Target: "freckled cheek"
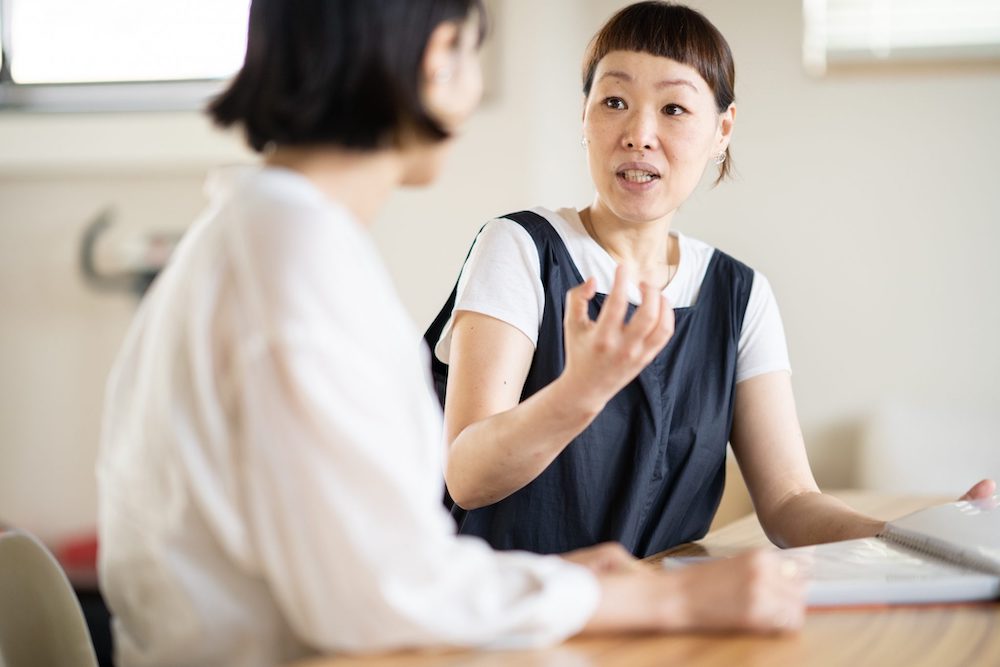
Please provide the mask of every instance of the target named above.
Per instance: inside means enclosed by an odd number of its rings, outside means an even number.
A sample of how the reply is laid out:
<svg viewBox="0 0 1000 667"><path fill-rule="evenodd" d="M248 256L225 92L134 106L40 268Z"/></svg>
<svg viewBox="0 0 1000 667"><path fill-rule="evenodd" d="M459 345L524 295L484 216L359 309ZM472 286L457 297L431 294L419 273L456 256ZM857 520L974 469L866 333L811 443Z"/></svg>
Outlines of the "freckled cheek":
<svg viewBox="0 0 1000 667"><path fill-rule="evenodd" d="M698 128L689 127L676 127L669 131L665 131L661 133L661 142L666 147L671 147L678 152L688 152L692 150L697 146L704 142L706 133Z"/></svg>
<svg viewBox="0 0 1000 667"><path fill-rule="evenodd" d="M587 148L587 156L589 164L601 173L606 172L614 176L611 171L617 162L616 159L620 147L618 142L606 135L602 136L593 134L589 136Z"/></svg>
<svg viewBox="0 0 1000 667"><path fill-rule="evenodd" d="M700 163L711 146L705 141L703 136L676 136L663 141L663 149L668 161L675 170L689 163Z"/></svg>
<svg viewBox="0 0 1000 667"><path fill-rule="evenodd" d="M584 126L584 136L587 137L589 151L593 157L607 158L611 155L618 149L621 135L620 131L608 126L595 124L589 127Z"/></svg>

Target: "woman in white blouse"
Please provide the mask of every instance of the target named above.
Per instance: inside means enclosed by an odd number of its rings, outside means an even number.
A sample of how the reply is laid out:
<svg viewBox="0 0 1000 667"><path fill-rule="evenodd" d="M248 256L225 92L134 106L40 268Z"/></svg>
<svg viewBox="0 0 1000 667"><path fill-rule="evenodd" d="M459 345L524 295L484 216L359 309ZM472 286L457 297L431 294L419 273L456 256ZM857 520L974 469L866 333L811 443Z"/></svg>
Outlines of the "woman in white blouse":
<svg viewBox="0 0 1000 667"><path fill-rule="evenodd" d="M802 583L774 555L754 554L668 573L640 569L620 547L604 546L560 557L496 552L478 538L456 536L452 520L441 505L443 457L441 412L428 382L426 350L400 302L367 229L394 188L433 182L453 135L479 102L481 84L477 53L484 11L479 0L253 0L245 66L209 111L220 125L242 127L251 146L265 155L262 166L220 171L209 181L210 204L188 233L141 305L109 379L98 473L100 497L100 569L121 665L278 665L310 652L371 651L427 646L511 647L545 645L580 632L728 628L764 631L795 628L803 621ZM623 330L620 318L605 323L608 331ZM647 323L651 337L667 334Z"/></svg>

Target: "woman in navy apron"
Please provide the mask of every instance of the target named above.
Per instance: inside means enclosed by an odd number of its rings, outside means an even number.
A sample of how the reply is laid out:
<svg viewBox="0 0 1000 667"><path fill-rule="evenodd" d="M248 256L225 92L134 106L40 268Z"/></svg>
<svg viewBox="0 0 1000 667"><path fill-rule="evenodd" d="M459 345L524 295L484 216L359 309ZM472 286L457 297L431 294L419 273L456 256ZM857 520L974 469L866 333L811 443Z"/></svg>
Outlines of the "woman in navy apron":
<svg viewBox="0 0 1000 667"><path fill-rule="evenodd" d="M641 557L705 535L724 489L726 445L731 441L763 527L776 544L787 546L875 535L884 525L819 492L810 470L795 412L784 336L772 293L763 276L728 255L671 230L674 216L713 162L722 180L730 171L729 145L735 120L733 59L724 38L699 12L664 2L641 2L623 9L593 38L583 65L583 140L596 192L592 205L582 210L527 210L490 222L480 233L456 288L427 333L438 393L444 403L449 454L446 472L450 505L461 533L482 536L496 548L555 553L613 540ZM994 486L987 482L969 493L988 496Z"/></svg>

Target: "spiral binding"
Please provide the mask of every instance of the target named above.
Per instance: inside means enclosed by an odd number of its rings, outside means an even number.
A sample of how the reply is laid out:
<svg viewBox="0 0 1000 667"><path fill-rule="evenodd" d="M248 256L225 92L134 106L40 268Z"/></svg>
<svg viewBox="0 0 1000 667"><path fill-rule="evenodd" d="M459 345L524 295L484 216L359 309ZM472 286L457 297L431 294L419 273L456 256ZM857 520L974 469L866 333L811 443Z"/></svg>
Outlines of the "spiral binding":
<svg viewBox="0 0 1000 667"><path fill-rule="evenodd" d="M889 527L877 536L887 541L959 566L989 574L1000 575L1000 562L987 557L956 548L948 542L927 536L913 533L898 528Z"/></svg>

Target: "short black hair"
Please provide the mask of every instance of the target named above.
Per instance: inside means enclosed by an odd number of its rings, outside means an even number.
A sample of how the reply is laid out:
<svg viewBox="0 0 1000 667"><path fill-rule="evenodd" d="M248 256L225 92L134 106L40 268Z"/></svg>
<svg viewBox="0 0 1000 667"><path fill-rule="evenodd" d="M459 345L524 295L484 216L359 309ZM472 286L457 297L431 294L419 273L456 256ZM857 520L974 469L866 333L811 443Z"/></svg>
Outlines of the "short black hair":
<svg viewBox="0 0 1000 667"><path fill-rule="evenodd" d="M425 109L420 98L420 68L430 35L442 22L463 21L478 11L482 39L486 14L481 0L253 0L250 9L247 50L244 65L224 92L210 102L207 111L216 124L225 127L241 125L250 146L259 153L269 144L302 146L329 145L362 150L386 146L397 140L404 127L437 141L449 135Z"/></svg>

